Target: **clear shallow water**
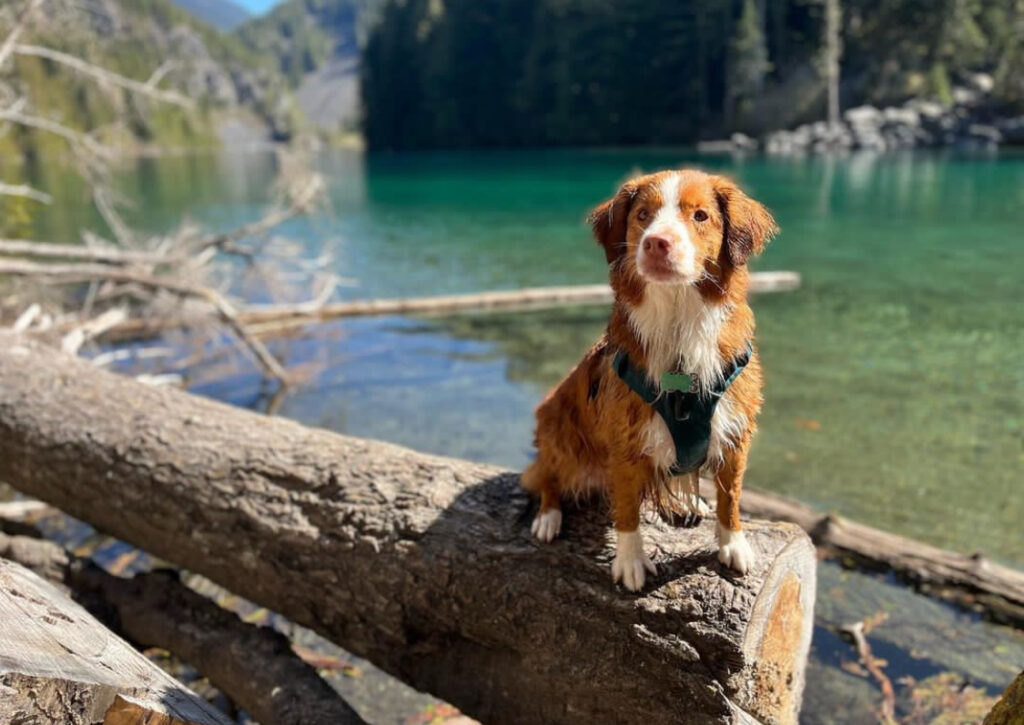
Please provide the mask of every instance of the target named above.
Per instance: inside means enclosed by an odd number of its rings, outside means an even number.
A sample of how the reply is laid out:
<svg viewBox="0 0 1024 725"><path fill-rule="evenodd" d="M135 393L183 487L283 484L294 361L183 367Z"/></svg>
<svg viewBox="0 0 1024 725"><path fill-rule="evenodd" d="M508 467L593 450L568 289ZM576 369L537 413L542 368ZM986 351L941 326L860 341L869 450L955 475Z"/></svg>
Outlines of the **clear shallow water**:
<svg viewBox="0 0 1024 725"><path fill-rule="evenodd" d="M778 161L696 157L675 151L567 151L538 153L430 154L365 159L351 154L325 154L321 166L331 179L330 211L289 223L282 232L301 240L313 255L329 248L339 275L358 278L360 286L338 293L352 299L603 281L603 258L581 223L587 209L609 195L629 171L690 164L725 170L773 209L784 231L756 266L800 271L805 283L799 291L756 298L758 337L768 374L766 405L748 479L751 486L781 492L874 525L964 551L980 550L1015 565L1024 565L1023 502L1016 476L1021 467L1021 224L1024 220L1024 156L974 157L919 155ZM309 383L276 401L255 371L226 371L215 364L188 370L192 390L251 408L275 406L281 415L343 432L391 440L422 450L519 467L531 456L532 408L601 332L607 311L595 308L568 308L527 314L488 314L426 319L380 318L330 322L295 340L274 342L275 352L312 373ZM843 669L853 655L829 627L886 610L891 618L873 632L872 641L890 661L889 676L925 676L950 669L994 694L1024 665L1022 634L987 624L874 577L821 566L817 618L804 720L809 723L867 722L879 699L873 684ZM275 161L269 156L148 160L123 175L125 190L140 201L130 215L141 228L162 232L187 214L212 227L227 227L256 217L270 193ZM81 192L69 184L58 192L61 213L36 219L41 235L70 239L81 224L99 225L81 202Z"/></svg>
<svg viewBox="0 0 1024 725"><path fill-rule="evenodd" d="M382 297L591 282L604 280L604 262L581 220L630 170L695 165L729 172L775 212L783 231L756 265L760 269L794 269L804 276L800 291L756 298L758 338L767 370L767 400L748 478L750 485L792 496L856 519L962 551L980 550L1014 565L1024 565L1024 501L1017 478L1021 465L1021 283L1024 276L1024 155L974 156L922 154L793 160L691 156L684 152L643 150L426 154L370 157L344 153L326 154L320 164L332 183L328 212L289 223L282 232L301 239L313 254L327 247L340 274L360 281L341 297ZM464 316L443 320L354 320L330 326L331 343L296 343L281 351L293 359L316 359L323 369L311 385L288 396L281 411L286 415L343 431L388 438L422 449L520 467L528 460L532 407L599 334L605 318L602 309L570 309L531 314ZM218 228L255 216L270 193L274 160L269 156L148 160L124 178L126 189L141 200L132 216L147 229L164 230L184 213ZM251 398L244 377L201 388L243 404ZM42 222L75 228L85 211ZM51 237L68 236L52 226Z"/></svg>

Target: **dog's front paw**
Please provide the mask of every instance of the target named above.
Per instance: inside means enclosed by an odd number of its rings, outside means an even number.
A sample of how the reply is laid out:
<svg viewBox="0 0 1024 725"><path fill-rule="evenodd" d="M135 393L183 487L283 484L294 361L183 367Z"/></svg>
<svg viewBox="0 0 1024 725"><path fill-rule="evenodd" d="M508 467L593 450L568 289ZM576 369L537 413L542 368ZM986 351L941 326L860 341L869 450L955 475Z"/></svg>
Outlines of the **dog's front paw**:
<svg viewBox="0 0 1024 725"><path fill-rule="evenodd" d="M560 509L554 508L550 508L545 511L539 512L533 521L531 528L531 532L539 541L546 542L552 541L560 532L562 521L562 513Z"/></svg>
<svg viewBox="0 0 1024 725"><path fill-rule="evenodd" d="M741 574L745 574L755 565L756 557L742 530L732 531L719 524L718 531L719 550L718 555L720 562Z"/></svg>
<svg viewBox="0 0 1024 725"><path fill-rule="evenodd" d="M619 532L617 540L617 552L612 564L612 572L613 582L617 583L621 582L624 587L631 591L638 591L644 586L646 573L656 574L657 570L654 564L644 552L642 538L638 530L633 532Z"/></svg>

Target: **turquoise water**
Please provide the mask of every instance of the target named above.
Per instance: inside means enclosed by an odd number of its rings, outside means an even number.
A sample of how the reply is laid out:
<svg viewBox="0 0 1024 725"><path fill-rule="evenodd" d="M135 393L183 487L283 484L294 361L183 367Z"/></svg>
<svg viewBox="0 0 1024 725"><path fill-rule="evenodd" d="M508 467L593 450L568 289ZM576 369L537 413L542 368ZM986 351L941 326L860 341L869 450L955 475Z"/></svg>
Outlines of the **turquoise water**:
<svg viewBox="0 0 1024 725"><path fill-rule="evenodd" d="M365 158L355 153L326 154L320 165L331 182L331 206L321 214L288 223L282 232L302 240L311 255L328 249L338 274L358 279L358 286L340 290L341 297L385 297L602 281L604 262L581 222L586 212L633 170L695 165L730 173L773 210L783 230L755 267L798 270L805 281L799 291L756 298L758 337L767 370L767 400L749 474L748 485L787 494L858 520L963 551L981 551L1015 565L1024 565L1024 497L1018 494L1021 450L1021 296L1024 211L1024 155L962 156L949 153L780 160L702 157L669 151L573 151L403 155ZM334 324L311 334L337 342L299 342L280 348L283 355L318 365L319 375L284 401L284 414L347 432L384 437L422 449L520 467L529 459L533 406L601 332L605 311L564 309L544 313L464 316L441 320L373 319ZM271 156L235 156L219 160L190 158L145 162L127 179L140 200L134 217L149 229L164 229L185 213L218 228L251 219L269 195L275 162ZM242 376L200 386L212 393L245 403L255 382Z"/></svg>
<svg viewBox="0 0 1024 725"><path fill-rule="evenodd" d="M749 485L786 494L874 525L963 551L981 550L1010 564L1024 566L1024 504L1016 478L1021 465L1021 255L1024 208L1024 155L972 156L921 154L797 160L735 159L664 150L402 155L367 159L352 153L326 153L319 162L330 183L331 204L310 218L291 221L281 232L299 240L311 256L330 251L337 274L359 280L339 297L391 297L604 280L604 260L581 221L631 170L693 165L726 171L774 210L783 230L756 268L797 270L805 281L798 291L755 298L758 336L767 371L767 401L748 477ZM425 318L390 317L333 322L272 344L275 352L308 375L308 383L277 399L255 370L216 362L184 370L194 391L343 432L400 442L419 449L521 468L531 455L532 409L602 331L606 309L568 308L542 312ZM867 722L879 699L873 685L840 667L854 658L830 627L884 610L891 617L871 635L894 677L923 677L950 669L994 694L1024 665L1021 633L989 625L869 575L846 572L831 564L822 567L804 722ZM219 229L254 219L270 196L275 167L272 155L144 160L121 176L124 189L138 201L128 215L140 228L163 232L186 216ZM39 235L73 240L80 225L100 226L72 183L57 188L59 214L36 218Z"/></svg>

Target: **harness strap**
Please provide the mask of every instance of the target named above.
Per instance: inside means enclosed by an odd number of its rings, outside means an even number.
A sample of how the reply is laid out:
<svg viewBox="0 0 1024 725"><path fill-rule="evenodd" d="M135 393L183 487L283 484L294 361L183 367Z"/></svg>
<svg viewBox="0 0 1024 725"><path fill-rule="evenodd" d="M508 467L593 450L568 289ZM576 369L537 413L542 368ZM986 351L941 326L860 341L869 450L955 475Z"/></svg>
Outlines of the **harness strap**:
<svg viewBox="0 0 1024 725"><path fill-rule="evenodd" d="M613 369L622 381L662 417L672 437L676 453L676 461L670 471L671 475L680 475L699 469L706 460L710 442L711 419L721 397L746 367L753 353L752 344L748 341L743 352L732 360L721 378L707 394L699 393L695 384L695 376L671 372L662 377L662 386L651 382L643 369L633 363L622 349L617 350L612 361Z"/></svg>

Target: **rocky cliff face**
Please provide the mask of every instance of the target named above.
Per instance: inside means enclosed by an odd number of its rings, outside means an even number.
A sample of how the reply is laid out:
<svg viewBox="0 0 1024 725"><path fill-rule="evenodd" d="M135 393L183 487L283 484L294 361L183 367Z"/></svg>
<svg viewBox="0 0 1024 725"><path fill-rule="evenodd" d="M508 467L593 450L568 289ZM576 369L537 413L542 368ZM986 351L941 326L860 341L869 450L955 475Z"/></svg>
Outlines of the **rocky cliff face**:
<svg viewBox="0 0 1024 725"><path fill-rule="evenodd" d="M295 93L296 103L306 121L316 128L325 131L353 130L357 127L361 113L359 85L362 47L371 24L375 22L383 0L288 0L266 15L240 27L234 34L245 46L260 57L272 59Z"/></svg>
<svg viewBox="0 0 1024 725"><path fill-rule="evenodd" d="M225 116L242 115L265 137L287 135L291 128L279 118L286 85L272 65L263 63L238 42L203 24L167 0L48 0L40 10L23 41L66 52L128 77L145 81L160 68L160 87L177 89L198 102L199 111L187 112L106 87L65 68L33 58L19 58L17 64L2 69L39 115L60 118L65 124L84 131L113 126L119 142L152 147L191 147L216 144L216 127ZM51 141L29 132L6 142L16 144L23 154L39 150ZM120 123L129 109L129 123Z"/></svg>

